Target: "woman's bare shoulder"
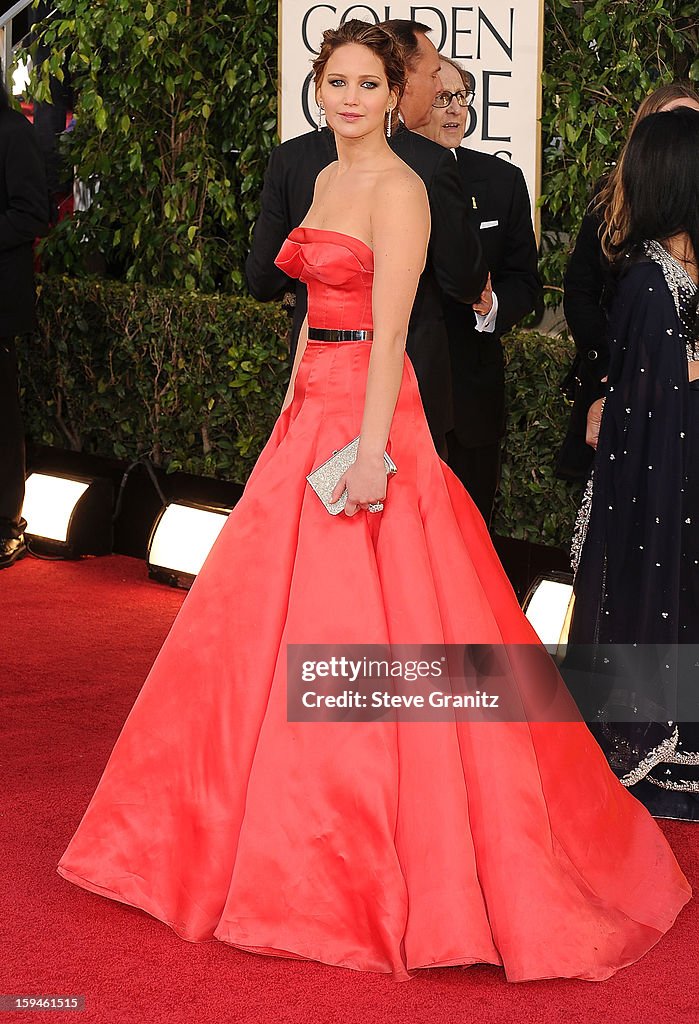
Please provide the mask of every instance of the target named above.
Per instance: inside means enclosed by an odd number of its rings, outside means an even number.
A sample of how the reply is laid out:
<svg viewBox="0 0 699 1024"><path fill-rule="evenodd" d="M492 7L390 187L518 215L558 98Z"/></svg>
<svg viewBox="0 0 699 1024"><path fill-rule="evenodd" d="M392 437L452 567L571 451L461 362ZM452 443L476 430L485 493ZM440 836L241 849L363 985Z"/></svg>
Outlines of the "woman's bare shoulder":
<svg viewBox="0 0 699 1024"><path fill-rule="evenodd" d="M399 157L394 155L395 158L391 165L391 172L395 177L396 182L400 182L402 187L419 189L417 191L425 191L424 183L421 177L406 163Z"/></svg>
<svg viewBox="0 0 699 1024"><path fill-rule="evenodd" d="M338 166L337 159L321 169L316 178L316 182L324 181L336 172Z"/></svg>
<svg viewBox="0 0 699 1024"><path fill-rule="evenodd" d="M382 247L407 256L416 247L422 250L422 241L426 245L429 237L430 215L427 193L422 179L399 159L383 175L372 196L371 209L371 219L372 237L382 240Z"/></svg>
<svg viewBox="0 0 699 1024"><path fill-rule="evenodd" d="M324 167L318 174L315 181L314 190L314 195L318 195L324 188L337 171L337 161L335 161Z"/></svg>
<svg viewBox="0 0 699 1024"><path fill-rule="evenodd" d="M376 191L376 200L380 203L388 201L408 202L421 206L428 205L427 192L423 181L420 176L398 157L395 157L378 183Z"/></svg>

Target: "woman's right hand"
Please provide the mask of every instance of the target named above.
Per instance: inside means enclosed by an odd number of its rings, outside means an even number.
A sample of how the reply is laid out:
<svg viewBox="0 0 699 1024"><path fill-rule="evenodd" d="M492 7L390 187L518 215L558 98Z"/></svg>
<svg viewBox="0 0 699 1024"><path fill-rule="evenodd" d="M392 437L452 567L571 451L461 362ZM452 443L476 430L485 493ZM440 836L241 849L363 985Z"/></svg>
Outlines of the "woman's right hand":
<svg viewBox="0 0 699 1024"><path fill-rule="evenodd" d="M597 448L604 405L605 398L600 398L593 403L590 407L587 414L586 443L594 449Z"/></svg>
<svg viewBox="0 0 699 1024"><path fill-rule="evenodd" d="M387 473L383 456L377 461L371 461L358 457L356 462L345 472L338 482L331 496L331 503L338 500L347 489L347 500L344 510L344 514L351 517L360 509L368 510L369 505L384 501L387 489Z"/></svg>

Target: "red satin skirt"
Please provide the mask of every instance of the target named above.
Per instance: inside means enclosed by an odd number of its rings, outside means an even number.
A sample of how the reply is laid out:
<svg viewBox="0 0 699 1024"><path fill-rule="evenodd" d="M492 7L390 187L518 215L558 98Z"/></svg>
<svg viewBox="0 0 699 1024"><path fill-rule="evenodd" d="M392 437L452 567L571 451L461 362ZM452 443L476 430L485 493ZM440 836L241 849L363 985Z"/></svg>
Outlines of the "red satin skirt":
<svg viewBox="0 0 699 1024"><path fill-rule="evenodd" d="M494 552L484 523L462 485L437 456L425 420L412 367L407 359L390 439L390 454L398 466L382 513L330 516L305 481L307 474L359 433L370 347L368 343L309 343L298 373L293 403L280 417L235 509L188 596L123 728L94 796L60 864L62 877L87 889L146 911L189 940L219 939L240 948L406 978L415 968L476 963L502 964L508 981L559 977L601 980L641 957L670 927L691 891L658 827L643 807L620 786L583 722L288 722L286 702L287 643L442 643L519 644L535 640Z"/></svg>

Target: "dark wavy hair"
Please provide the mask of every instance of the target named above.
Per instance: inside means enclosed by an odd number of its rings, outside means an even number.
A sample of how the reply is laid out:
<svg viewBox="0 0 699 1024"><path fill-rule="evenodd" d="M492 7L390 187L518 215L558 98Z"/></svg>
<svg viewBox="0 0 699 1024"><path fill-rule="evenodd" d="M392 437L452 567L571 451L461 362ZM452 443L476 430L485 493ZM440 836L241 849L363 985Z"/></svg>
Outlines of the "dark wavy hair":
<svg viewBox="0 0 699 1024"><path fill-rule="evenodd" d="M662 242L681 232L686 232L692 244L695 260L699 256L699 112L683 106L673 110L651 114L638 123L627 144L622 171L622 184L626 205L627 228L616 249L615 262L634 250L644 239L655 239Z"/></svg>
<svg viewBox="0 0 699 1024"><path fill-rule="evenodd" d="M406 63L402 48L395 35L384 27L355 19L350 19L336 29L325 30L319 54L313 62L314 81L317 87L320 83L327 63L332 54L341 47L352 43L365 46L373 52L382 63L390 90L396 90L398 100L391 116L394 128L398 115L398 107L404 91L407 74Z"/></svg>
<svg viewBox="0 0 699 1024"><path fill-rule="evenodd" d="M626 150L624 146L615 166L606 177L601 187L590 205L591 212L596 212L601 216L600 239L603 250L609 259L613 259L614 252L626 230L626 211L622 183L622 171ZM644 119L652 114L660 112L662 107L673 101L691 101L699 103L699 95L691 84L683 82L672 82L661 85L643 99L637 110L630 130L629 137Z"/></svg>
<svg viewBox="0 0 699 1024"><path fill-rule="evenodd" d="M680 233L686 233L692 246L695 274L699 257L699 120L699 111L684 107L648 115L635 128L626 146L621 183L625 199L626 231L615 250L612 266L617 273L624 268L626 256L637 257L642 256L641 243L648 238L662 243ZM693 314L695 339L699 336L698 291L694 296L690 307Z"/></svg>

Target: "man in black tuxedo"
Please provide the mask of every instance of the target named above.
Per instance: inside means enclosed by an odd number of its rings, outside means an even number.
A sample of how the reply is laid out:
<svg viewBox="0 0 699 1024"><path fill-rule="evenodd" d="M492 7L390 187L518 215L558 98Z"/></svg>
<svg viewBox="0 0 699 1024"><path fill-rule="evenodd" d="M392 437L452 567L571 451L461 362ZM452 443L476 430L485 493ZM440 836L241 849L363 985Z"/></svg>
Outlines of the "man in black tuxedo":
<svg viewBox="0 0 699 1024"><path fill-rule="evenodd" d="M43 162L32 127L24 116L10 107L0 68L0 569L9 567L27 553L23 535L26 523L21 516L24 495L25 457L24 431L19 400L17 357L15 343L16 337L30 332L34 327L35 294L33 268L33 240L48 230L49 202Z"/></svg>
<svg viewBox="0 0 699 1024"><path fill-rule="evenodd" d="M488 524L490 520L500 472L500 447L505 428L504 360L501 337L528 313L542 304L542 288L537 268L537 250L528 191L521 170L506 160L461 147L475 83L469 72L442 56L440 72L445 90L433 110L431 120L422 131L453 154L474 227L479 233L490 276L481 298L470 310L446 297L445 316L448 330L454 407L454 427L447 435L449 465L463 482Z"/></svg>
<svg viewBox="0 0 699 1024"><path fill-rule="evenodd" d="M427 35L429 28L416 22L394 21L385 23L401 41L408 69L408 80L399 111L403 122L390 141L391 148L421 177L426 186L431 212L431 231L426 267L421 277L410 320L406 349L414 366L427 419L438 451L446 457L446 434L454 426L448 341L442 302L447 295L457 304L471 303L479 298L488 275L477 234L472 227L452 156L411 129L420 129L429 119L434 98L442 89L439 71L439 55ZM287 291L295 290L296 300L292 338L292 354L308 307L305 285L289 279L274 266L274 260L287 234L303 220L312 202L317 173L337 158L333 134L326 128L288 141L274 149L269 161L261 199L261 209L245 270L250 293L261 302L279 298Z"/></svg>

